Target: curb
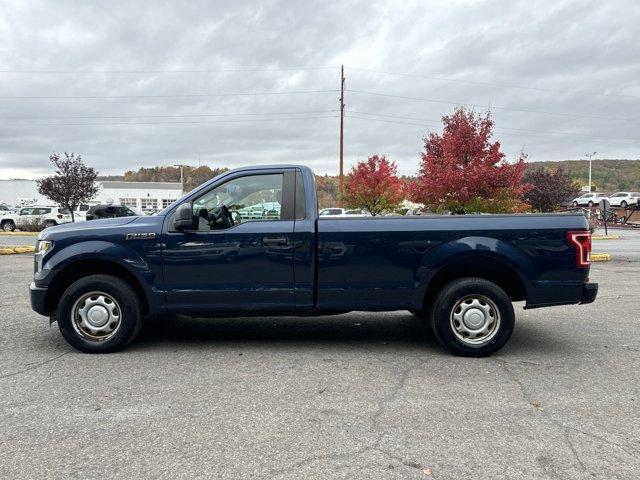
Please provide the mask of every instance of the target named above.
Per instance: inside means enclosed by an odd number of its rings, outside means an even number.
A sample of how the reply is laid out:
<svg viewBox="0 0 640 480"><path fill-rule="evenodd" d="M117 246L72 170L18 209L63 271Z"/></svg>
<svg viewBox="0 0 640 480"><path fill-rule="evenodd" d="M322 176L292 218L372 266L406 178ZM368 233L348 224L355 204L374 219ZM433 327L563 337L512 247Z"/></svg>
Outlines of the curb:
<svg viewBox="0 0 640 480"><path fill-rule="evenodd" d="M26 232L21 231L17 232L16 231L12 232L8 232L0 231L0 236L38 236L40 232Z"/></svg>
<svg viewBox="0 0 640 480"><path fill-rule="evenodd" d="M619 235L592 235L592 240L618 240L622 237Z"/></svg>
<svg viewBox="0 0 640 480"><path fill-rule="evenodd" d="M35 252L35 246L0 246L0 255L10 255L14 254L33 253Z"/></svg>
<svg viewBox="0 0 640 480"><path fill-rule="evenodd" d="M591 261L594 262L598 262L611 261L612 257L610 254L600 253L592 253L591 256Z"/></svg>

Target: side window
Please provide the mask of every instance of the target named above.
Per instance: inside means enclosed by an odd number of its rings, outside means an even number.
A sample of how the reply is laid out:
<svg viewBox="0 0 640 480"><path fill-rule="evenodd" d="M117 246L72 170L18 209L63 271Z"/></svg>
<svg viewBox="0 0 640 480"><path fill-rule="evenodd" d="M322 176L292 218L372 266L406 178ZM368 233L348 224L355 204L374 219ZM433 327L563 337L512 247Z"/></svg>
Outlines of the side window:
<svg viewBox="0 0 640 480"><path fill-rule="evenodd" d="M197 221L197 229L202 231L227 229L239 224L251 221L257 221L280 220L283 185L283 174L267 174L263 175L253 175L233 179L209 191L193 202L193 214Z"/></svg>
<svg viewBox="0 0 640 480"><path fill-rule="evenodd" d="M21 208L19 215L23 216L24 215L33 215L34 208L23 208L22 210Z"/></svg>

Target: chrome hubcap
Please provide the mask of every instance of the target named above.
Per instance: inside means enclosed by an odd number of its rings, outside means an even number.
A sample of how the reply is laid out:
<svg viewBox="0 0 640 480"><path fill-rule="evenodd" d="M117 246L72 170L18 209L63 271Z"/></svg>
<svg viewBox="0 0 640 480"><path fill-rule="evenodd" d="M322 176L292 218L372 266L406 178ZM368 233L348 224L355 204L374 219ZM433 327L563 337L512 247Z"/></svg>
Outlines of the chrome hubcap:
<svg viewBox="0 0 640 480"><path fill-rule="evenodd" d="M494 302L487 298L481 295L471 295L463 298L456 303L451 311L450 320L450 324L453 332L458 339L464 343L472 345L477 345L485 343L491 340L498 332L501 322L499 311Z"/></svg>
<svg viewBox="0 0 640 480"><path fill-rule="evenodd" d="M88 339L94 341L102 341L114 335L119 328L121 323L121 310L117 302L109 295L103 292L91 292L80 297L75 303L72 310L72 324L76 332Z"/></svg>

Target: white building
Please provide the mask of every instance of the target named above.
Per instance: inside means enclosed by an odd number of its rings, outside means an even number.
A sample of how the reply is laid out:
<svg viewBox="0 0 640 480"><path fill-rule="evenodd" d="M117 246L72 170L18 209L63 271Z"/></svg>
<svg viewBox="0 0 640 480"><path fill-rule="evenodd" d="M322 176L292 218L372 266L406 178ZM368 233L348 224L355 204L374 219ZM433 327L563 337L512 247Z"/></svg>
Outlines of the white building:
<svg viewBox="0 0 640 480"><path fill-rule="evenodd" d="M137 208L144 211L156 211L164 208L180 198L183 194L180 182L138 182L116 181L102 181L98 196L90 203L114 203Z"/></svg>
<svg viewBox="0 0 640 480"><path fill-rule="evenodd" d="M108 203L121 204L147 211L154 211L162 209L182 196L182 190L180 182L136 182L114 181L97 181L99 188L97 196L89 202L89 204ZM49 204L52 202L39 194L34 180L0 180L0 202L12 205L33 204Z"/></svg>

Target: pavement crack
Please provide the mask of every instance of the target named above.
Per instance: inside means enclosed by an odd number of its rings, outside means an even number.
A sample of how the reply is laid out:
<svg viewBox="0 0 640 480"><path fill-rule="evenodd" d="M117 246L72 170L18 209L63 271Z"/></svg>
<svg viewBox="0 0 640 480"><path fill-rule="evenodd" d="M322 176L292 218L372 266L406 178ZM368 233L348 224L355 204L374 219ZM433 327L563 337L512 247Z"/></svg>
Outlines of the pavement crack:
<svg viewBox="0 0 640 480"><path fill-rule="evenodd" d="M384 437L384 433L379 433L375 441L350 452L340 453L329 453L307 457L282 469L270 472L269 477L273 479L294 471L311 463L318 461L343 460L360 455L368 451L376 451L385 455L397 461L403 465L412 468L423 468L419 463L408 460L384 450L378 446ZM411 370L423 365L427 361L423 361L405 367L400 370L399 380L391 391L376 402L376 407L373 413L368 417L377 431L380 428L378 420L384 413L388 405L396 399L401 391L407 383Z"/></svg>
<svg viewBox="0 0 640 480"><path fill-rule="evenodd" d="M378 420L384 413L388 405L397 398L399 393L406 384L409 377L409 372L419 365L411 365L413 366L408 366L402 369L400 373L400 377L396 385L391 391L391 392L381 398L377 402L376 409L369 417L375 427L379 427Z"/></svg>
<svg viewBox="0 0 640 480"><path fill-rule="evenodd" d="M512 370L510 370L506 362L501 362L496 360L497 365L506 373L507 377L519 387L522 397L526 402L529 406L533 405L533 400L529 398L526 387L522 381L518 378Z"/></svg>
<svg viewBox="0 0 640 480"><path fill-rule="evenodd" d="M563 430L563 437L566 445L567 445L573 456L580 466L583 471L587 473L592 474L587 467L581 459L570 437L568 428L561 427ZM555 423L552 419L551 422Z"/></svg>
<svg viewBox="0 0 640 480"><path fill-rule="evenodd" d="M317 461L338 460L348 459L359 455L369 450L370 446L364 446L356 450L350 452L340 453L330 453L319 455L310 456L305 458L282 469L270 472L269 477L273 479L294 471L304 466Z"/></svg>
<svg viewBox="0 0 640 480"><path fill-rule="evenodd" d="M31 365L24 369L6 374L0 375L0 380L3 379L15 376L31 371L35 370L62 357L70 353L70 350L59 355Z"/></svg>
<svg viewBox="0 0 640 480"><path fill-rule="evenodd" d="M522 397L529 405L533 405L541 414L540 419L556 427L562 432L565 443L571 452L576 461L585 472L594 475L589 470L580 457L576 448L570 437L569 432L573 431L592 438L598 441L617 448L633 458L637 458L638 453L630 450L625 446L598 435L584 431L580 429L566 425L549 414L541 407L538 408L539 402L528 395L526 385L515 374L509 367L506 362L497 362L498 365L519 388L521 392Z"/></svg>
<svg viewBox="0 0 640 480"><path fill-rule="evenodd" d="M603 437L574 427L568 426L563 426L565 429L573 431L589 437L595 440L617 448L621 450L630 456L634 458L638 458L639 454L637 451L630 450L623 445L616 442ZM562 425L551 418L550 420L560 426Z"/></svg>
<svg viewBox="0 0 640 480"><path fill-rule="evenodd" d="M406 459L392 452L383 449L379 447L371 447L367 450L375 451L382 454L404 466L414 469L420 469L420 470L424 468L424 466L418 462Z"/></svg>

